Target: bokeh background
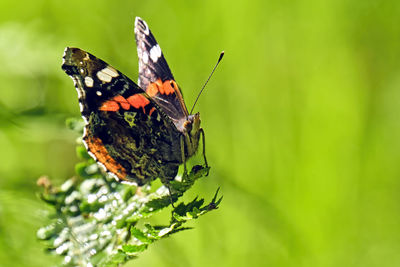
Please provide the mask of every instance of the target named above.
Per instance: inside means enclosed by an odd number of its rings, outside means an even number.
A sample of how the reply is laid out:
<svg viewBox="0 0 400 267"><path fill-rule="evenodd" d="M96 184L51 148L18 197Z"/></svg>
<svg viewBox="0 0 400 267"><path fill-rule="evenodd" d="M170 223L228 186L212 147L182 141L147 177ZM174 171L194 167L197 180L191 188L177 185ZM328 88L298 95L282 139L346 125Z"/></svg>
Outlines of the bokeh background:
<svg viewBox="0 0 400 267"><path fill-rule="evenodd" d="M137 75L137 58L133 32L134 16L140 16L147 21L162 48L176 79L183 89L187 104L190 108L222 49L226 52L225 58L203 94L196 108L200 113L206 134L208 159L212 167L210 176L198 183L190 192L211 198L219 185L224 196L221 208L196 221L195 228L158 242L128 266L253 266L400 266L400 1L321 0L286 1L278 0L129 1L81 0L58 1L54 0L17 1L1 0L0 5L0 266L53 266L60 258L43 253L44 246L36 240L36 231L46 221L43 215L44 204L37 198L36 179L42 175L49 175L57 185L74 174L76 134L65 127L65 118L79 116L77 95L72 82L60 68L65 46L78 46L105 60L136 81Z"/></svg>

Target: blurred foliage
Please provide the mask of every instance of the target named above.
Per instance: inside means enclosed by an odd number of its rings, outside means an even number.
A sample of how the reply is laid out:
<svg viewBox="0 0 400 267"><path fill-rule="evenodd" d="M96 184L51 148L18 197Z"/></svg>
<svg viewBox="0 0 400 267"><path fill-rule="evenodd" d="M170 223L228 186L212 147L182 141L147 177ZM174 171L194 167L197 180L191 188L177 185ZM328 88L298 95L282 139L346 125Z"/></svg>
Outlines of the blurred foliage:
<svg viewBox="0 0 400 267"><path fill-rule="evenodd" d="M35 234L46 218L42 211L43 205L35 195L37 178L45 174L55 179L54 184L63 184L65 177L72 177L77 160L74 139L78 136L64 127L65 118L79 115L77 96L71 81L60 68L65 46L80 47L105 60L133 79L137 78L137 59L133 31L134 16L139 16L146 20L159 42L178 84L182 87L186 103L190 107L222 49L225 57L196 106L206 133L208 161L213 168L210 176L192 186L193 193L212 198L215 189L220 185L224 195L223 208L192 224L196 229L156 242L136 260L126 266L331 266L394 267L400 265L400 198L400 117L400 29L398 25L400 2L393 0L329 0L289 1L268 0L206 1L159 0L139 1L57 1L53 0L21 1L2 0L0 8L0 266L52 266L59 258L43 253ZM201 158L193 158L191 164L201 163Z"/></svg>
<svg viewBox="0 0 400 267"><path fill-rule="evenodd" d="M168 184L152 190L150 185L138 188L133 186L116 182L113 178L102 173L94 160L90 158L83 146L79 146L77 152L84 161L78 164L76 170L80 176L69 179L59 187L54 187L47 177L41 177L37 183L45 189L39 196L55 210L48 215L52 222L38 230L37 237L45 242L46 248L55 254L64 256L63 266L119 266L131 259L135 258L151 244L156 241L188 228L182 226L187 222L197 218L217 208L223 197L217 199L217 193L209 204L204 205L204 199L196 198L187 204L182 202L172 209L169 224L159 225L153 225L149 222L150 218L178 200L197 180L208 173L210 167L194 166L190 173L179 177L181 181L172 181ZM83 121L70 119L68 124L70 128L82 133L83 127Z"/></svg>

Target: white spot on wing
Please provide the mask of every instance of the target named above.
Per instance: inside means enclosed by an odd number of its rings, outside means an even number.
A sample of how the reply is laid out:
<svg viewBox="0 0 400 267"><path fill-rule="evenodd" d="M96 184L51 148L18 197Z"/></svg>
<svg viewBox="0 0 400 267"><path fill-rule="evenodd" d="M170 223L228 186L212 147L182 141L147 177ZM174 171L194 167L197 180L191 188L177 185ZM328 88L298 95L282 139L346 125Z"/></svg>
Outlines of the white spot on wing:
<svg viewBox="0 0 400 267"><path fill-rule="evenodd" d="M74 76L71 76L72 80L73 78L74 85L76 88L78 94L78 98L80 99L85 98L85 91L83 90L83 86L80 79Z"/></svg>
<svg viewBox="0 0 400 267"><path fill-rule="evenodd" d="M110 66L108 66L102 70L102 72L112 77L117 77L119 75L117 71L112 67Z"/></svg>
<svg viewBox="0 0 400 267"><path fill-rule="evenodd" d="M89 155L90 156L94 159L97 160L95 156L92 152L88 151L87 151Z"/></svg>
<svg viewBox="0 0 400 267"><path fill-rule="evenodd" d="M84 105L80 102L79 103L80 110L82 113L84 109Z"/></svg>
<svg viewBox="0 0 400 267"><path fill-rule="evenodd" d="M91 77L87 76L86 76L84 80L85 83L87 87L93 87L94 81Z"/></svg>
<svg viewBox="0 0 400 267"><path fill-rule="evenodd" d="M66 53L68 49L68 47L66 47L63 54L63 60L62 64L66 63L65 62Z"/></svg>
<svg viewBox="0 0 400 267"><path fill-rule="evenodd" d="M78 98L81 99L83 98L82 90L78 90L77 88Z"/></svg>
<svg viewBox="0 0 400 267"><path fill-rule="evenodd" d="M149 57L147 52L143 52L142 55L142 59L145 64L149 63L148 62Z"/></svg>
<svg viewBox="0 0 400 267"><path fill-rule="evenodd" d="M82 116L82 117L84 121L85 125L88 125L89 121L88 123L88 120L86 116Z"/></svg>
<svg viewBox="0 0 400 267"><path fill-rule="evenodd" d="M85 140L83 138L82 142L86 149L87 150L88 150L88 146Z"/></svg>
<svg viewBox="0 0 400 267"><path fill-rule="evenodd" d="M107 66L107 67L97 72L97 74L96 74L99 79L104 82L108 82L107 83L111 81L113 77L115 77L119 76L118 72L113 68L111 66Z"/></svg>
<svg viewBox="0 0 400 267"><path fill-rule="evenodd" d="M102 92L100 91L96 91L96 94L99 96L103 95L102 94Z"/></svg>
<svg viewBox="0 0 400 267"><path fill-rule="evenodd" d="M84 97L83 96L82 90L78 89L78 86L77 89L76 88L78 94L78 98L80 99Z"/></svg>
<svg viewBox="0 0 400 267"><path fill-rule="evenodd" d="M103 163L99 162L97 162L98 166L104 171L105 171L106 173L107 169Z"/></svg>
<svg viewBox="0 0 400 267"><path fill-rule="evenodd" d="M138 26L139 20L142 21L145 27L145 29L143 29L144 34L149 35L149 28L146 22L140 18L138 17L136 17L135 22L135 33L138 33L139 32L139 28Z"/></svg>
<svg viewBox="0 0 400 267"><path fill-rule="evenodd" d="M102 81L107 83L111 81L112 79L112 77L111 76L107 74L102 71L98 71L96 75L97 75L98 78Z"/></svg>
<svg viewBox="0 0 400 267"><path fill-rule="evenodd" d="M161 56L161 50L158 44L154 46L153 46L150 51L150 58L151 58L153 62L157 62L158 58L162 57Z"/></svg>

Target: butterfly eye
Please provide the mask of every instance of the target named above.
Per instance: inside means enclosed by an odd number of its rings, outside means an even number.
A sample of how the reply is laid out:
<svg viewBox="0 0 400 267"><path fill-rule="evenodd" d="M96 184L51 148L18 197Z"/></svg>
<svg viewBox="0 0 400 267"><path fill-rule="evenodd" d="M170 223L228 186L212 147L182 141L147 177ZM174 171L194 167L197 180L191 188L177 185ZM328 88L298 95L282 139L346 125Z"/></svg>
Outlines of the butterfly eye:
<svg viewBox="0 0 400 267"><path fill-rule="evenodd" d="M187 131L185 132L190 132L192 129L192 122L188 120L186 122L185 120L184 126L183 124L185 130Z"/></svg>

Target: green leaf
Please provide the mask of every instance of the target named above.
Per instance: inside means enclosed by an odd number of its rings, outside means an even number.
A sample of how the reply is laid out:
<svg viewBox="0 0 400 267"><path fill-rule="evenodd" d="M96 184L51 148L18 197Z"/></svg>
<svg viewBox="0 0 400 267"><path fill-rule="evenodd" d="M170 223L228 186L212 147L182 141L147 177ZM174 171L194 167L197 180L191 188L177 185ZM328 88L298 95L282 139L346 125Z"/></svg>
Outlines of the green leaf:
<svg viewBox="0 0 400 267"><path fill-rule="evenodd" d="M204 206L205 199L197 197L188 203L177 203L181 196L189 190L197 180L203 177L208 173L209 169L202 166L196 166L184 177L183 181L174 181L165 185L161 184L159 188L141 187L140 194L136 194L137 187L119 183L102 172L80 145L76 150L82 161L75 166L77 176L67 180L59 187L53 186L48 179L42 178L41 183L44 190L39 195L42 200L54 208L54 212L49 217L49 223L37 230L37 238L41 240L48 251L64 257L63 265L72 266L118 266L136 257L142 252L149 248L151 244L160 239L190 228L182 226L188 221L195 219L219 206L221 199L217 200L218 190L211 202ZM151 225L149 218L171 206L175 203L169 219L163 226ZM67 124L72 129L76 131L82 131L82 124L76 120L69 120Z"/></svg>
<svg viewBox="0 0 400 267"><path fill-rule="evenodd" d="M144 244L140 245L123 245L122 248L124 252L129 253L133 253L142 252L147 249L148 245L149 244Z"/></svg>
<svg viewBox="0 0 400 267"><path fill-rule="evenodd" d="M103 258L98 264L99 267L113 267L120 266L124 263L131 259L135 258L135 256L131 255L127 255L124 251L120 250L118 250L118 251L108 256Z"/></svg>
<svg viewBox="0 0 400 267"><path fill-rule="evenodd" d="M133 237L134 237L140 241L144 243L151 243L152 241L152 239L148 237L145 233L138 229L134 227L131 228L131 233Z"/></svg>
<svg viewBox="0 0 400 267"><path fill-rule="evenodd" d="M86 148L83 146L77 146L76 149L76 153L79 159L82 159L87 160L91 159L90 155L87 152Z"/></svg>
<svg viewBox="0 0 400 267"><path fill-rule="evenodd" d="M83 120L75 118L69 118L66 120L66 124L67 128L80 133L83 133L84 124Z"/></svg>

